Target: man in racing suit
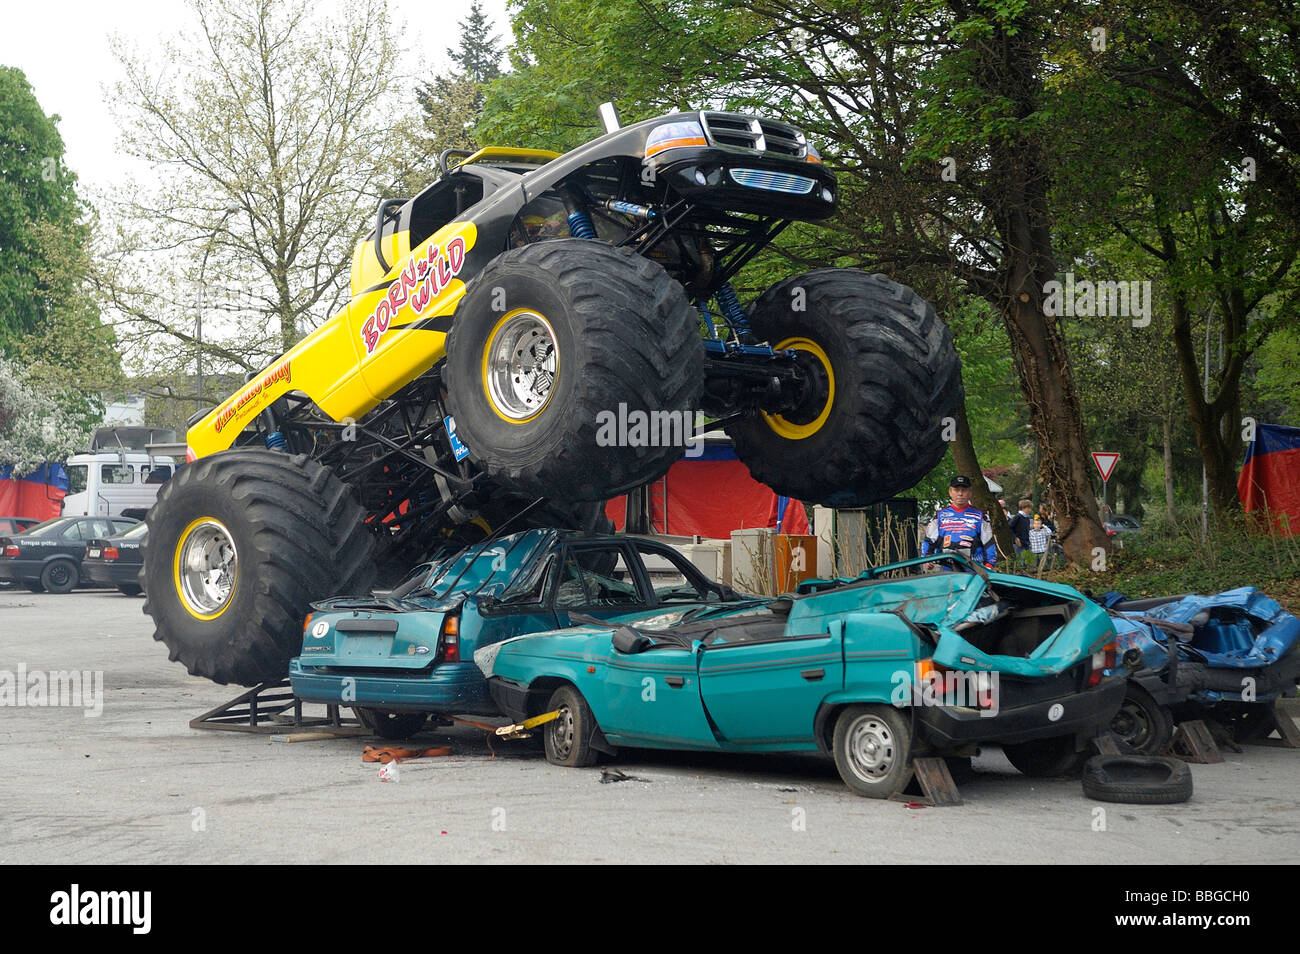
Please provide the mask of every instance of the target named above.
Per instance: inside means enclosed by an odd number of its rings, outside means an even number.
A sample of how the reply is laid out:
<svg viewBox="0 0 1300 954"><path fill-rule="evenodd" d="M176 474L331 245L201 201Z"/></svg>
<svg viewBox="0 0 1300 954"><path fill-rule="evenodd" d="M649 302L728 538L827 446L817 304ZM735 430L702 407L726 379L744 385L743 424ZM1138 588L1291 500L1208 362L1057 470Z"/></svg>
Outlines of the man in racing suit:
<svg viewBox="0 0 1300 954"><path fill-rule="evenodd" d="M971 479L959 474L951 480L949 490L951 505L939 510L926 530L921 549L922 556L955 551L973 562L980 562L991 568L995 566L997 559L997 550L990 523L982 511L970 506Z"/></svg>

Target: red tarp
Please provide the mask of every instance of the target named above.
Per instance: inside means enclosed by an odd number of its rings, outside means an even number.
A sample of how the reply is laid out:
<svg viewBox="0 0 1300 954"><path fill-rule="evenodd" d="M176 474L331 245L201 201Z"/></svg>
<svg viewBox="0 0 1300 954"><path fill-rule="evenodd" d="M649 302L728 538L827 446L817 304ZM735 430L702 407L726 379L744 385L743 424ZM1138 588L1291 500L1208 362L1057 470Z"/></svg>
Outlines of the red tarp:
<svg viewBox="0 0 1300 954"><path fill-rule="evenodd" d="M1248 446L1244 463L1236 485L1245 512L1267 511L1269 522L1276 532L1285 536L1300 536L1300 428L1262 424L1257 427L1255 438Z"/></svg>
<svg viewBox="0 0 1300 954"><path fill-rule="evenodd" d="M18 477L12 477L12 470L8 465L0 466L0 516L30 517L44 521L59 516L61 511L61 501L67 493L68 483L66 473L60 464L44 464L34 472Z"/></svg>
<svg viewBox="0 0 1300 954"><path fill-rule="evenodd" d="M738 460L729 446L708 445L700 458L683 458L674 464L664 480L656 481L650 488L655 530L669 534L729 539L732 530L777 526L779 497L768 487L754 480L745 465ZM792 499L785 509L781 532L791 534L809 534L807 517L801 502ZM626 497L618 497L607 502L606 513L620 531L624 528ZM666 480L666 528L664 509Z"/></svg>

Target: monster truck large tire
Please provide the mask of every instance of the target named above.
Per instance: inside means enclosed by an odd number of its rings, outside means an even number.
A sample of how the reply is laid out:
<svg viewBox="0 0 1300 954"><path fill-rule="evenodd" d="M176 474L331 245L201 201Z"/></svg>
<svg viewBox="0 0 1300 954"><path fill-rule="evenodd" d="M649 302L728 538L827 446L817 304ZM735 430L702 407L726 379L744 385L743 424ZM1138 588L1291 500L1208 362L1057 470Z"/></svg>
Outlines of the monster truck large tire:
<svg viewBox="0 0 1300 954"><path fill-rule="evenodd" d="M945 450L943 428L963 398L959 363L950 332L931 306L908 287L860 270L825 268L787 279L769 288L753 306L749 320L754 334L779 349L795 349L810 385L799 408L781 414L753 413L727 427L737 454L756 479L785 495L838 507L863 506L886 499L914 485L941 460Z"/></svg>
<svg viewBox="0 0 1300 954"><path fill-rule="evenodd" d="M472 461L493 478L519 492L569 501L601 501L662 475L682 453L686 435L677 443L639 438L630 426L621 435L609 427L611 419L631 422L654 411L694 412L702 386L704 353L696 314L683 289L658 265L628 250L596 241L566 239L533 244L503 253L474 280L455 314L447 344L448 406Z"/></svg>
<svg viewBox="0 0 1300 954"><path fill-rule="evenodd" d="M149 530L144 552L145 610L155 620L155 636L190 673L224 684L252 686L284 677L289 659L300 651L303 619L310 602L339 594L368 594L374 576L373 539L351 490L328 469L305 457L263 450L229 450L184 466L163 486L147 520Z"/></svg>

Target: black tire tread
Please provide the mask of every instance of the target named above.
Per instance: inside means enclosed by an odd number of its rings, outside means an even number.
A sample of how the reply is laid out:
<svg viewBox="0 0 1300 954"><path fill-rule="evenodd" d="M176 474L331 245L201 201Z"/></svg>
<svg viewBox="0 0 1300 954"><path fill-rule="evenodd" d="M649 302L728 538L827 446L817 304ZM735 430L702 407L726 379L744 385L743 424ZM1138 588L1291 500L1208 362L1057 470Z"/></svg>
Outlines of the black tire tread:
<svg viewBox="0 0 1300 954"><path fill-rule="evenodd" d="M485 294L512 271L543 271L560 287L582 329L581 336L590 356L562 418L562 434L554 443L560 450L543 461L523 462L515 455L493 451L490 444L465 431L467 417L462 413L465 390L482 386L477 375L462 369L457 358L458 346L463 348L464 322L454 321L448 340L448 360L443 377L449 392L448 403L476 463L490 476L525 493L580 501L603 500L661 476L682 453L683 447L637 447L603 448L599 466L593 466L592 449L596 447L597 413L615 408L620 400L649 409L694 410L703 382L704 345L698 331L699 318L682 288L662 267L630 250L591 240L565 239L532 244L502 254L477 276L460 308L475 307L471 299L477 288Z"/></svg>
<svg viewBox="0 0 1300 954"><path fill-rule="evenodd" d="M291 457L278 452L244 449L225 451L185 466L164 485L148 517L149 534L144 544L144 579L148 596L143 610L155 620L154 638L168 646L171 659L185 665L188 672L224 684L253 685L282 678L301 645L301 621L310 602L333 595L368 593L373 580L372 538L351 490L326 468L304 456ZM256 562L241 553L239 586L253 588L252 606L236 621L226 622L235 605L211 624L209 637L200 641L180 636L174 623L193 623L180 605L171 578L170 562L177 540L165 540L158 530L171 515L172 501L197 485L211 498L226 500L241 511L253 538Z"/></svg>
<svg viewBox="0 0 1300 954"><path fill-rule="evenodd" d="M1169 757L1119 755L1098 755L1085 762L1082 778L1082 786L1085 796L1100 801L1140 804L1173 804L1187 801L1193 793L1193 779L1187 764L1178 759ZM1120 782L1110 776L1108 768L1120 762L1141 763L1150 766L1163 766L1169 770L1168 779L1146 782Z"/></svg>
<svg viewBox="0 0 1300 954"><path fill-rule="evenodd" d="M880 275L849 268L824 268L782 280L763 293L751 308L750 323L755 334L774 345L791 334L807 334L825 347L825 335L841 328L851 355L849 367L836 368L836 407L820 432L797 442L779 437L755 414L728 427L738 456L749 468L754 478L784 495L834 506L867 506L913 486L940 462L946 449L943 418L953 413L962 401L961 370L950 332L931 305L909 288ZM792 310L793 289L803 288L806 308L800 312Z"/></svg>

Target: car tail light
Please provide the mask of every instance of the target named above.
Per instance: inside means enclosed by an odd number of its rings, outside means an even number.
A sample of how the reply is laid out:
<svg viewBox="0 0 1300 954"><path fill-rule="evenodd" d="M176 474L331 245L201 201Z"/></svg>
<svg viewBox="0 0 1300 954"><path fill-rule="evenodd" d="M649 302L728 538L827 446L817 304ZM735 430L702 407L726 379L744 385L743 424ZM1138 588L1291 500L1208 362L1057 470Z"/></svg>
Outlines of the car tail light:
<svg viewBox="0 0 1300 954"><path fill-rule="evenodd" d="M1091 655L1091 669L1087 682L1088 688L1097 685L1101 682L1105 670L1112 669L1117 665L1117 651L1115 643L1111 642L1098 651Z"/></svg>
<svg viewBox="0 0 1300 954"><path fill-rule="evenodd" d="M20 555L20 548L16 545L11 545L4 547L4 555L8 557L16 557Z"/></svg>
<svg viewBox="0 0 1300 954"><path fill-rule="evenodd" d="M306 633L311 623L315 613L308 613L304 619L303 628L304 635Z"/></svg>
<svg viewBox="0 0 1300 954"><path fill-rule="evenodd" d="M444 618L441 630L439 659L443 662L460 662L459 643L459 620L457 615L447 614Z"/></svg>
<svg viewBox="0 0 1300 954"><path fill-rule="evenodd" d="M103 550L102 555L103 559L108 560L115 560L119 558L119 552L117 548L113 547L108 547Z"/></svg>

